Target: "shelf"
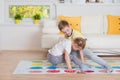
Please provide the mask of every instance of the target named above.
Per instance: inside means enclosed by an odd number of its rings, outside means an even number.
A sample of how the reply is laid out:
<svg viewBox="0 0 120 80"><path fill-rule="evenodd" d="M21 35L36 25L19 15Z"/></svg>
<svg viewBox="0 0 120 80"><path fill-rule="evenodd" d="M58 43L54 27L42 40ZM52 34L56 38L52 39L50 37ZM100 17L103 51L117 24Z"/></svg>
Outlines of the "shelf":
<svg viewBox="0 0 120 80"><path fill-rule="evenodd" d="M21 26L26 27L24 26L29 27L34 27L32 26L37 27L38 25L38 27L42 25L40 24L0 24L0 27L6 27L10 26L14 27L18 26L17 27Z"/></svg>
<svg viewBox="0 0 120 80"><path fill-rule="evenodd" d="M111 5L109 6L113 5L112 6L116 5L120 5L120 3L56 3L56 5L69 5L67 6L72 5L94 5L92 6L97 5L101 5L99 6L104 5Z"/></svg>

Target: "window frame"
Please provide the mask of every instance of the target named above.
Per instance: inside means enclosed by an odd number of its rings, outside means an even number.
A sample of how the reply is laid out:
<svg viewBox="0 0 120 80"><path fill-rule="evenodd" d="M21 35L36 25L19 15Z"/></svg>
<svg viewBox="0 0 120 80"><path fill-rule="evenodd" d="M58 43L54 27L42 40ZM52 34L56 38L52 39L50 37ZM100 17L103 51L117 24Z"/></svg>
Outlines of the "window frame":
<svg viewBox="0 0 120 80"><path fill-rule="evenodd" d="M31 2L27 2L27 0L23 1L18 0L14 1L16 0L6 0L5 5L5 22L10 23L14 23L14 18L10 18L9 15L9 5L19 5L23 6L21 5L30 6L45 6L43 5L51 7L50 8L50 15L49 19L50 19L54 16L52 15L54 11L53 10L53 3L49 1L49 2L44 1L40 0L33 1L29 0ZM24 23L29 22L27 23L33 22L32 18L25 18L21 21ZM45 18L43 19L47 19L49 18ZM36 2L37 1L39 2ZM41 1L42 1L42 2L41 3Z"/></svg>

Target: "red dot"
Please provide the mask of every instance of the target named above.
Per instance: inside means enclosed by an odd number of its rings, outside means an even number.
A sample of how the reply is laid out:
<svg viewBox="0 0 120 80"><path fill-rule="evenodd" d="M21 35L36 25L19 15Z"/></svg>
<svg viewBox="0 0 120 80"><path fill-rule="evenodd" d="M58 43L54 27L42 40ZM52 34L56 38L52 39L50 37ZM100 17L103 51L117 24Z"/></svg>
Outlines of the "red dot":
<svg viewBox="0 0 120 80"><path fill-rule="evenodd" d="M107 71L105 70L99 70L99 72L103 73L107 73Z"/></svg>
<svg viewBox="0 0 120 80"><path fill-rule="evenodd" d="M120 72L120 70L116 70L115 72Z"/></svg>
<svg viewBox="0 0 120 80"><path fill-rule="evenodd" d="M75 70L71 70L73 71L69 70L64 70L64 72L69 73L75 73L77 71Z"/></svg>
<svg viewBox="0 0 120 80"><path fill-rule="evenodd" d="M87 70L82 72L89 73L93 73L95 71L91 70Z"/></svg>
<svg viewBox="0 0 120 80"><path fill-rule="evenodd" d="M38 71L40 70L36 71L28 71L31 73L41 73L43 71Z"/></svg>
<svg viewBox="0 0 120 80"><path fill-rule="evenodd" d="M53 73L57 73L61 71L59 70L49 70L46 72Z"/></svg>

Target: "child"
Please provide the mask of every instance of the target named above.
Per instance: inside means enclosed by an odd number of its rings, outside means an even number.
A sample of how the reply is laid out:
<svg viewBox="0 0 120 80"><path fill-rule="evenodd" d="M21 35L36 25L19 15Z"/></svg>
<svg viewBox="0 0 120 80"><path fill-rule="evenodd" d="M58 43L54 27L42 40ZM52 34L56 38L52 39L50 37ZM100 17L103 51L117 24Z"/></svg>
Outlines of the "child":
<svg viewBox="0 0 120 80"><path fill-rule="evenodd" d="M69 40L65 39L59 42L54 46L53 47L53 48L48 50L48 61L52 63L53 66L57 66L55 65L66 62L67 66L68 66L68 70L71 71L72 71L72 67L70 63L72 62L70 61L72 61L81 68L83 72L91 69L87 67L83 64L82 63L75 55L70 55L71 49L71 48L76 51L77 50L85 49L84 48L86 41L86 40L82 38L75 38L72 42Z"/></svg>
<svg viewBox="0 0 120 80"><path fill-rule="evenodd" d="M111 72L114 70L106 63L108 62L106 62L101 58L94 54L93 53L89 48L86 47L82 50L78 51L72 50L71 53L73 55L77 55L77 57L79 53L83 64L84 62L84 57L82 56L84 56L88 58L101 65L106 68L107 72ZM72 40L78 37L81 37L85 39L85 38L79 31L73 30L67 21L63 20L61 20L58 25L59 30L64 33L66 39Z"/></svg>

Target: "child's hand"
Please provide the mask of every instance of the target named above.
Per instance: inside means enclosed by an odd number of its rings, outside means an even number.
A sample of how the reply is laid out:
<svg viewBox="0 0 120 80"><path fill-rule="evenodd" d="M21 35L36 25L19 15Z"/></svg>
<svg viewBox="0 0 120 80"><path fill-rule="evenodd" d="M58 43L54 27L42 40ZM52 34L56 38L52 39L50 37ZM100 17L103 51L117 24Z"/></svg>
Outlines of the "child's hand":
<svg viewBox="0 0 120 80"><path fill-rule="evenodd" d="M74 70L72 68L68 68L69 72L70 71Z"/></svg>
<svg viewBox="0 0 120 80"><path fill-rule="evenodd" d="M72 72L73 72L73 71L72 67L68 67L68 70L66 71Z"/></svg>
<svg viewBox="0 0 120 80"><path fill-rule="evenodd" d="M68 70L73 70L71 66L68 66Z"/></svg>
<svg viewBox="0 0 120 80"><path fill-rule="evenodd" d="M61 41L65 39L63 37L59 37L59 41Z"/></svg>

